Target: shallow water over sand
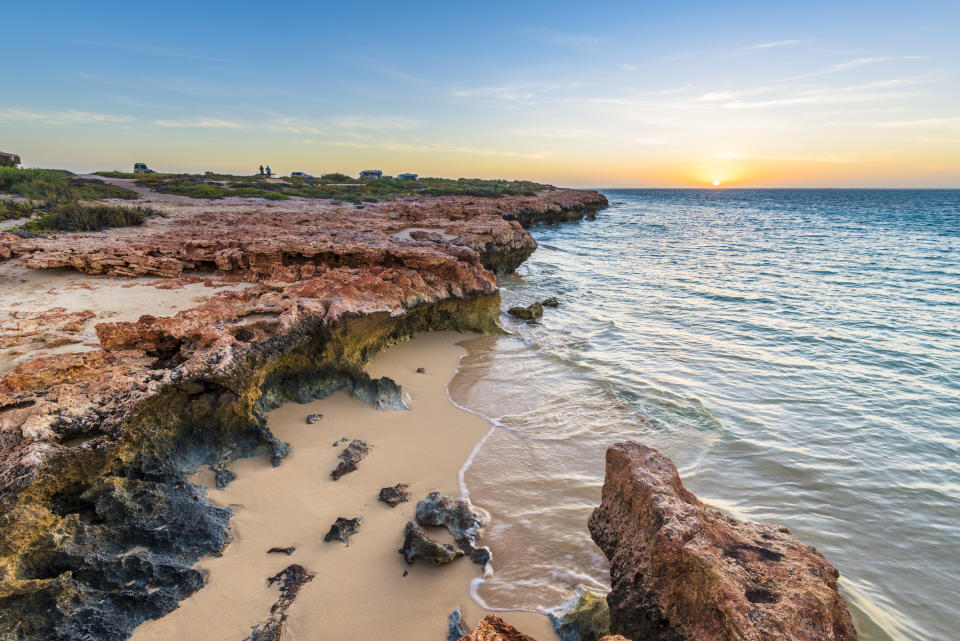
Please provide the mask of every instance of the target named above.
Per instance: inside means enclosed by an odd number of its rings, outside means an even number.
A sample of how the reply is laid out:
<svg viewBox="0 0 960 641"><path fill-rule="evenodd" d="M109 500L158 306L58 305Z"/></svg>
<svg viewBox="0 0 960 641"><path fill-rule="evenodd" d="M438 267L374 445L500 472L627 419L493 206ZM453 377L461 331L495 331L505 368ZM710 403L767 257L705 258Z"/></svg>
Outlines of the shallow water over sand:
<svg viewBox="0 0 960 641"><path fill-rule="evenodd" d="M593 222L532 229L541 247L516 275L502 280L504 308L558 294L562 307L547 311L541 326L503 319L515 336L474 338L449 391L454 401L497 421L464 477L471 497L494 515L486 537L496 552L493 576L478 588L478 597L492 607L552 608L564 600L577 584L605 586L606 561L589 539L585 521L599 500L605 446L629 438L645 441L674 459L687 486L707 502L746 519L787 524L803 542L815 546L842 572L841 584L862 639L951 639L960 627L956 598L960 587L960 191L662 191L606 191L612 205Z"/></svg>

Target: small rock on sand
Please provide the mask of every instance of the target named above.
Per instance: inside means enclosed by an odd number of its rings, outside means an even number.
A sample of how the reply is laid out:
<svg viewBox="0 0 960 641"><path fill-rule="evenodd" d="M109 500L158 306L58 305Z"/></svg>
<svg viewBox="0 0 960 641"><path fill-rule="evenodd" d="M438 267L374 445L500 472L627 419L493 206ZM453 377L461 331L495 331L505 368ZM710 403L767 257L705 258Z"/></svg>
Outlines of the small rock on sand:
<svg viewBox="0 0 960 641"><path fill-rule="evenodd" d="M274 553L280 553L285 554L289 556L296 550L295 546L285 547L286 548L278 547L274 547L269 549L267 553L269 554Z"/></svg>
<svg viewBox="0 0 960 641"><path fill-rule="evenodd" d="M409 496L406 490L409 486L406 484L400 483L393 487L385 487L380 490L379 495L379 500L387 504L391 507L396 507L400 502L409 502Z"/></svg>
<svg viewBox="0 0 960 641"><path fill-rule="evenodd" d="M324 537L324 541L327 542L338 540L348 545L350 541L350 537L358 532L361 524L363 523L363 518L359 517L348 519L343 517L339 517Z"/></svg>
<svg viewBox="0 0 960 641"><path fill-rule="evenodd" d="M316 413L307 415L306 420L306 424L313 424L323 418L323 414L314 414Z"/></svg>

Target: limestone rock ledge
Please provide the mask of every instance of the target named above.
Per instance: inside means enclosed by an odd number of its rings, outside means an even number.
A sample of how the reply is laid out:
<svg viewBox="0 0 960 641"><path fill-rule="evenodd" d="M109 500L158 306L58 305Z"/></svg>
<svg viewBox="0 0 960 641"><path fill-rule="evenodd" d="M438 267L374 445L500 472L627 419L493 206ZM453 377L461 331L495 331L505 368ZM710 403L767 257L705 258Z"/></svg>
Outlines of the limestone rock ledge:
<svg viewBox="0 0 960 641"><path fill-rule="evenodd" d="M400 393L369 380L363 368L380 349L424 331L451 329L479 333L498 333L499 297L494 274L517 267L537 246L513 217L582 209L604 197L595 193L559 190L528 198L396 200L359 209L299 201L234 209L211 208L158 222L144 230L27 238L0 233L0 261L18 259L28 269L68 269L87 274L160 277L167 288L176 288L200 275L213 275L240 285L169 317L142 315L137 321L100 323L96 328L100 349L28 360L0 380L0 639L122 641L143 619L162 616L205 582L193 565L201 555L218 553L229 541L229 510L214 507L186 475L204 465L223 469L238 457L266 452L278 465L290 449L270 433L263 414L288 399L304 402L344 388L359 395Z"/></svg>
<svg viewBox="0 0 960 641"><path fill-rule="evenodd" d="M684 488L673 462L656 450L633 441L608 448L602 501L589 520L590 533L610 561L611 592L607 597L611 618L611 631L637 641L851 641L857 638L846 603L837 590L838 572L815 548L801 544L785 527L738 521L704 505Z"/></svg>

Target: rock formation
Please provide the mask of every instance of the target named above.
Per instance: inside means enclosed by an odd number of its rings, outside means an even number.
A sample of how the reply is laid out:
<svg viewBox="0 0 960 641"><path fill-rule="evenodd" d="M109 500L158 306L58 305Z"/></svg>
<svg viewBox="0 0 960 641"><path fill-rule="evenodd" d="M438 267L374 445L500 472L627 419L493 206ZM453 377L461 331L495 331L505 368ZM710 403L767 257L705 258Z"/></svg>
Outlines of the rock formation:
<svg viewBox="0 0 960 641"><path fill-rule="evenodd" d="M494 275L516 268L537 246L521 226L542 217L583 216L606 202L598 193L557 190L534 197L402 199L360 209L303 201L236 206L191 202L188 214L151 221L143 230L33 237L0 232L0 261L16 260L27 269L65 269L92 275L159 277L162 290L213 276L237 286L168 317L153 309L135 321L103 322L95 326L99 345L42 358L26 359L0 379L0 629L24 640L124 640L143 619L162 616L204 583L193 565L201 555L216 554L226 545L230 512L216 507L186 477L202 466L213 466L225 483L230 459L266 453L278 465L290 450L267 429L264 413L287 401L305 402L344 389L385 408L404 404L403 392L391 381L372 381L362 369L379 350L424 331L446 329L483 333L498 333L499 298ZM24 316L18 326L0 326L0 347L7 338L27 347L71 338L76 322L85 322L95 310L59 311L49 318ZM402 233L414 226L436 231L418 238Z"/></svg>
<svg viewBox="0 0 960 641"><path fill-rule="evenodd" d="M406 484L400 483L394 486L382 488L379 492L379 500L387 504L391 507L395 507L399 504L410 500L407 490L409 486Z"/></svg>
<svg viewBox="0 0 960 641"><path fill-rule="evenodd" d="M348 519L343 517L338 517L327 533L324 538L324 542L340 541L347 545L350 543L350 537L358 532L363 521L363 517L357 517L352 519Z"/></svg>
<svg viewBox="0 0 960 641"><path fill-rule="evenodd" d="M433 492L417 504L416 515L418 522L424 525L443 526L452 534L460 549L476 563L483 565L490 560L490 550L485 547L480 548L474 547L483 528L489 521L489 514L484 510L474 507L469 499L454 499L437 492Z"/></svg>
<svg viewBox="0 0 960 641"><path fill-rule="evenodd" d="M353 440L347 447L343 449L339 455L341 461L331 473L331 478L336 481L344 475L357 469L357 464L368 455L370 447L364 441L358 440Z"/></svg>
<svg viewBox="0 0 960 641"><path fill-rule="evenodd" d="M504 621L496 615L490 614L483 618L476 627L470 633L465 636L461 637L459 641L537 641L531 637L522 633L518 630Z"/></svg>
<svg viewBox="0 0 960 641"><path fill-rule="evenodd" d="M604 594L580 587L571 600L557 610L549 614L549 618L560 641L597 641L608 633L610 629L610 613Z"/></svg>
<svg viewBox="0 0 960 641"><path fill-rule="evenodd" d="M280 587L280 596L271 608L269 616L262 623L255 627L251 633L244 641L280 641L283 637L283 630L288 614L288 610L295 600L301 588L315 577L299 564L292 564L268 580L268 587L278 583Z"/></svg>
<svg viewBox="0 0 960 641"><path fill-rule="evenodd" d="M802 544L782 526L740 522L706 506L684 488L672 462L656 450L632 441L608 448L602 502L589 519L590 533L610 561L611 591L607 598L611 617L611 631L635 640L666 641L851 641L857 638L845 601L837 591L838 571L813 548Z"/></svg>
<svg viewBox="0 0 960 641"><path fill-rule="evenodd" d="M413 564L417 558L422 558L438 566L447 564L464 555L462 551L448 544L442 544L431 538L418 523L411 521L406 524L404 532L404 539L401 547L398 551L403 554L407 564Z"/></svg>

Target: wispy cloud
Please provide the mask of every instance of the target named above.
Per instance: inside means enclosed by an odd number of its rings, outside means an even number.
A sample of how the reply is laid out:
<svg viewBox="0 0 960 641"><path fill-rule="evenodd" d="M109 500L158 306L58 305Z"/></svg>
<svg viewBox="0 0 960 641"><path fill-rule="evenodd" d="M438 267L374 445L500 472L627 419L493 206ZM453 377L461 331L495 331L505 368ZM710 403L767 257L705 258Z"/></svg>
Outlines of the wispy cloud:
<svg viewBox="0 0 960 641"><path fill-rule="evenodd" d="M222 58L204 55L168 47L139 44L135 44L95 41L77 40L72 42L73 44L103 48L117 49L127 51L135 52L147 55L178 58L199 61L223 63L228 61Z"/></svg>
<svg viewBox="0 0 960 641"><path fill-rule="evenodd" d="M401 116L389 115L370 115L368 116L350 116L334 118L332 123L336 128L351 129L357 129L375 131L385 131L411 129L417 127L420 123L416 120Z"/></svg>
<svg viewBox="0 0 960 641"><path fill-rule="evenodd" d="M246 126L237 122L213 118L198 118L194 119L168 120L155 120L154 124L162 127L183 128L215 128L238 129L246 128Z"/></svg>
<svg viewBox="0 0 960 641"><path fill-rule="evenodd" d="M800 39L786 39L788 40L783 40L757 43L744 49L748 50L768 49L799 44L806 42L807 41Z"/></svg>
<svg viewBox="0 0 960 641"><path fill-rule="evenodd" d="M576 81L563 83L547 84L523 84L454 89L452 95L458 98L473 98L484 101L501 102L516 105L530 106L541 102L563 100L562 92L575 90L588 86L587 83Z"/></svg>
<svg viewBox="0 0 960 641"><path fill-rule="evenodd" d="M902 92L886 91L886 90L916 85L929 81L929 76L918 76L910 78L901 78L840 87L831 87L800 91L786 96L754 101L735 99L723 104L726 109L748 109L796 105L833 104L897 98L910 94Z"/></svg>
<svg viewBox="0 0 960 641"><path fill-rule="evenodd" d="M886 128L900 129L921 128L951 128L955 126L960 126L960 116L955 117L935 117L872 122L868 121L830 121L824 124L830 126L857 127Z"/></svg>
<svg viewBox="0 0 960 641"><path fill-rule="evenodd" d="M885 57L862 57L839 63L822 69L807 73L793 76L783 79L786 81L796 80L832 74L839 73L866 66L893 60L897 58Z"/></svg>
<svg viewBox="0 0 960 641"><path fill-rule="evenodd" d="M550 152L536 152L530 153L508 150L439 143L413 143L391 142L377 143L339 140L322 140L306 139L298 142L302 144L363 149L374 149L383 151L418 152L443 152L482 156L507 157L529 159L541 159L551 156Z"/></svg>
<svg viewBox="0 0 960 641"><path fill-rule="evenodd" d="M134 121L136 117L124 115L94 113L74 110L58 111L29 111L14 109L0 109L0 121L15 122L29 122L54 125L106 123L122 123Z"/></svg>
<svg viewBox="0 0 960 641"><path fill-rule="evenodd" d="M746 159L772 161L795 162L830 163L843 163L851 161L849 157L837 156L815 156L780 154L759 154L745 153L734 151L724 151L704 156L702 158L716 160L731 160Z"/></svg>

